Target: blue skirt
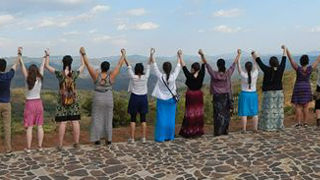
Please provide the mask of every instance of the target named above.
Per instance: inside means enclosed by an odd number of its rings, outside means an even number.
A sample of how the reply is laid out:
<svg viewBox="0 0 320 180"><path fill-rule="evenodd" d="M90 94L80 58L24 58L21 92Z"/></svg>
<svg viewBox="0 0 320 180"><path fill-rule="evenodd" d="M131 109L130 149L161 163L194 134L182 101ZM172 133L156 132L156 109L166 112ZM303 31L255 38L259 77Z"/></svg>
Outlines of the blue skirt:
<svg viewBox="0 0 320 180"><path fill-rule="evenodd" d="M173 99L165 100L157 99L157 111L156 115L157 119L156 118L155 133L155 141L160 142L171 140L174 140L175 134L175 121L176 105L176 101L172 98Z"/></svg>
<svg viewBox="0 0 320 180"><path fill-rule="evenodd" d="M131 114L136 114L138 113L143 114L147 114L148 112L148 99L147 95L137 95L133 93L131 93L131 94L128 106L128 113Z"/></svg>
<svg viewBox="0 0 320 180"><path fill-rule="evenodd" d="M238 115L241 116L254 116L258 115L258 94L255 92L251 92L241 91L238 104Z"/></svg>

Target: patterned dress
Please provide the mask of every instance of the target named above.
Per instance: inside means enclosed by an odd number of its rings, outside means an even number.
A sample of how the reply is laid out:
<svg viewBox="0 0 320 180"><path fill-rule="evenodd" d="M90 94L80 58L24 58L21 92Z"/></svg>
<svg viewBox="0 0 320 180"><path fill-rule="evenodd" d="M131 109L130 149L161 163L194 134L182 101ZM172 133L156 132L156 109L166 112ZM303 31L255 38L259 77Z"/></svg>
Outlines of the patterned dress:
<svg viewBox="0 0 320 180"><path fill-rule="evenodd" d="M62 105L61 96L60 91L57 97L57 101L58 103L56 109L55 121L58 122L72 121L76 121L81 119L80 114L80 108L79 101L79 97L77 97L76 102L73 104L68 106L64 106ZM56 78L58 79L60 85L63 82L65 77L64 78L63 72L59 71L55 71ZM72 73L72 80L75 82L78 77L80 73L79 71L75 71L73 72Z"/></svg>
<svg viewBox="0 0 320 180"><path fill-rule="evenodd" d="M284 128L283 120L284 118L284 95L282 90L277 90L279 91L264 91L263 94L262 105L261 109L262 109L258 126L260 130L271 131L282 129Z"/></svg>
<svg viewBox="0 0 320 180"><path fill-rule="evenodd" d="M294 104L299 105L304 105L312 101L312 96L310 80L311 75L312 71L312 66L308 66L305 72L302 67L298 67L298 68L296 71L297 75L296 76L296 80L292 96L292 100L290 101Z"/></svg>

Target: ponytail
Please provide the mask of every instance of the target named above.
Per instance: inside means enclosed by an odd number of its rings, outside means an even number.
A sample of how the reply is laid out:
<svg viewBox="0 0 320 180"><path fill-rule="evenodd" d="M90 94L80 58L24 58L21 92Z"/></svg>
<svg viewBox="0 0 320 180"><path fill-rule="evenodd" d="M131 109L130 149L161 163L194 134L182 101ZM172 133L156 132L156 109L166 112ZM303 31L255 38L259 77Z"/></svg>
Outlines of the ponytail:
<svg viewBox="0 0 320 180"><path fill-rule="evenodd" d="M166 75L166 80L168 85L169 77L170 79L170 75L172 68L172 66L170 62L164 62L163 65L163 71L164 71Z"/></svg>
<svg viewBox="0 0 320 180"><path fill-rule="evenodd" d="M252 62L246 62L245 64L245 68L247 72L248 76L248 81L249 89L251 89L252 78L251 73L253 66Z"/></svg>
<svg viewBox="0 0 320 180"><path fill-rule="evenodd" d="M277 72L279 65L279 63L278 58L274 56L272 56L269 61L269 63L272 69L271 76L271 80L269 81L273 82L276 70Z"/></svg>
<svg viewBox="0 0 320 180"><path fill-rule="evenodd" d="M251 81L252 83L251 71L246 72L248 73L248 79L249 89L251 89Z"/></svg>

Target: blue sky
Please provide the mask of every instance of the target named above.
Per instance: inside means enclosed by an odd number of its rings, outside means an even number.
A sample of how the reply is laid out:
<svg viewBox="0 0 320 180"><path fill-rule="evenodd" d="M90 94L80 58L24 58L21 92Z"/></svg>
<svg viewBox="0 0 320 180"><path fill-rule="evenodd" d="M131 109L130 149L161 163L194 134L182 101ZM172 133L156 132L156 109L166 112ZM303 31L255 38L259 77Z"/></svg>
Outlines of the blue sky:
<svg viewBox="0 0 320 180"><path fill-rule="evenodd" d="M77 55L80 46L86 46L89 56L96 57L119 55L119 48L126 48L129 54L148 55L149 47L155 47L159 55L174 55L178 48L182 48L185 54L196 54L198 48L203 48L209 55L214 55L235 52L238 47L246 51L253 49L265 54L280 53L280 44L285 44L296 54L304 53L320 49L320 0L314 0L201 0L85 0L1 0L0 9L0 56L15 56L17 46L24 46L26 56L41 56L44 48L49 47L53 55L62 55L66 54Z"/></svg>

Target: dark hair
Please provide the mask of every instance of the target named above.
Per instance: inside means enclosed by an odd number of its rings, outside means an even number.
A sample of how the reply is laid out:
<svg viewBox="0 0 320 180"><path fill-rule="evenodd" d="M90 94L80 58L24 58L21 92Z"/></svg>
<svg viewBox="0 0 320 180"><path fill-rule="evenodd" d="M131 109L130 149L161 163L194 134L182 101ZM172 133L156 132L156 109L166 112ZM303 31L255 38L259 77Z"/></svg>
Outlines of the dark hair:
<svg viewBox="0 0 320 180"><path fill-rule="evenodd" d="M71 76L72 74L71 70L71 66L73 61L73 58L69 55L65 55L67 56L64 56L62 60L63 64L63 70L65 70L68 66L69 74L67 74L67 76Z"/></svg>
<svg viewBox="0 0 320 180"><path fill-rule="evenodd" d="M165 73L167 77L167 82L169 80L171 69L172 71L172 66L170 62L164 62L163 65L163 70Z"/></svg>
<svg viewBox="0 0 320 180"><path fill-rule="evenodd" d="M2 58L0 58L0 72L4 72L6 68L7 64L6 60Z"/></svg>
<svg viewBox="0 0 320 180"><path fill-rule="evenodd" d="M301 66L305 66L309 64L309 56L307 55L302 55L300 59L300 62Z"/></svg>
<svg viewBox="0 0 320 180"><path fill-rule="evenodd" d="M191 69L195 70L194 71L194 73L198 72L200 69L200 64L197 62L196 62L191 65Z"/></svg>
<svg viewBox="0 0 320 180"><path fill-rule="evenodd" d="M144 75L144 67L142 63L136 63L134 71L135 71L135 75Z"/></svg>
<svg viewBox="0 0 320 180"><path fill-rule="evenodd" d="M247 71L248 75L248 79L249 89L251 89L251 84L252 80L251 73L253 66L252 62L246 62L245 64L245 68Z"/></svg>
<svg viewBox="0 0 320 180"><path fill-rule="evenodd" d="M218 59L217 63L218 71L221 72L225 72L226 70L225 64L225 60L223 59Z"/></svg>
<svg viewBox="0 0 320 180"><path fill-rule="evenodd" d="M43 80L43 76L40 73L38 67L34 64L33 64L29 66L28 71L27 80L26 80L28 87L29 90L33 89L34 86L37 79L37 78L41 78L39 79Z"/></svg>
<svg viewBox="0 0 320 180"><path fill-rule="evenodd" d="M101 63L100 67L102 72L108 72L108 71L110 68L110 63L107 61L105 61Z"/></svg>
<svg viewBox="0 0 320 180"><path fill-rule="evenodd" d="M272 56L269 61L269 64L272 69L271 82L273 82L275 73L278 69L279 65L279 61L277 57L273 56Z"/></svg>

